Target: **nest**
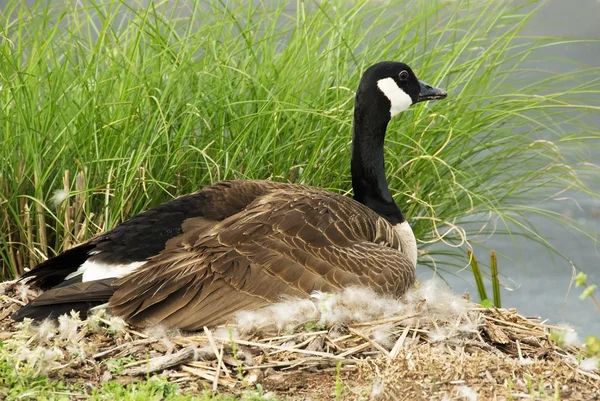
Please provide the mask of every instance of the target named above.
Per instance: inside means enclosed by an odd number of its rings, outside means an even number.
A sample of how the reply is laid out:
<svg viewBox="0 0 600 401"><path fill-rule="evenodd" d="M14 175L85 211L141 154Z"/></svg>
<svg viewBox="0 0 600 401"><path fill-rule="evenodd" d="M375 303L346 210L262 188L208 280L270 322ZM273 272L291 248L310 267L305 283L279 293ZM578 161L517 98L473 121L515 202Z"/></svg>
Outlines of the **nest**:
<svg viewBox="0 0 600 401"><path fill-rule="evenodd" d="M434 288L428 290L438 294L438 299L428 300L426 290L415 290L397 311L404 312L390 316L389 304L378 304L380 318L366 320L377 314L365 313L359 321L344 320L337 322L323 320L271 322L252 315L250 320L263 323L260 327L233 326L213 328L197 333L182 333L158 327L143 331L132 328L102 311L81 322L76 315L64 317L57 325L36 326L29 322L16 324L9 316L36 294L33 290L15 282L2 284L0 291L0 338L14 355L16 368L31 368L40 374L59 377L66 382L84 382L98 385L107 379L127 383L151 375L162 375L185 391L198 392L209 390L236 394L245 388L255 388L259 384L266 390L274 391L288 399L329 399L339 383L344 387L344 399L404 399L408 400L455 399L494 399L535 398L552 395L557 399L595 399L600 392L600 377L597 371L580 367L582 350L575 346L559 348L550 340L550 330L564 330L521 315L515 309L483 308L455 295L448 303L449 294ZM41 367L34 357L40 348L53 350L52 362ZM443 307L439 306L440 296L446 300Z"/></svg>

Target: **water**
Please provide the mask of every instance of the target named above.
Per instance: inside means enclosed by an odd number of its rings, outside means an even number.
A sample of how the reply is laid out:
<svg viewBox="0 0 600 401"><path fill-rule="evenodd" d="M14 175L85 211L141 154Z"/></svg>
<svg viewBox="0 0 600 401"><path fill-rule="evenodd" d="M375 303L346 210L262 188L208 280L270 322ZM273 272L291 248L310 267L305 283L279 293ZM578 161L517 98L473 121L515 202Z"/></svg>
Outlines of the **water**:
<svg viewBox="0 0 600 401"><path fill-rule="evenodd" d="M505 277L501 280L503 284L513 287L513 291L502 290L503 306L517 308L523 315L547 317L552 323L569 322L579 329L580 334L600 334L600 311L596 310L590 300L583 301L579 299L580 289L570 287L573 270L570 263L549 254L542 245L498 235L486 242L487 246L509 256L512 260L500 259L500 271ZM524 34L534 36L557 36L582 39L600 39L600 25L597 20L600 15L600 0L551 0L546 2L525 28ZM585 270L593 281L600 284L600 252L584 234L573 232L560 223L552 222L538 217L531 219L537 229L576 264ZM575 195L575 199L545 204L549 209L562 212L577 219L588 233L600 232L600 203ZM563 58L593 66L600 64L600 43L587 43L556 46L538 51L540 55ZM462 271L455 277L445 277L454 289L459 292L468 291L476 297L477 292L470 271ZM541 59L531 61L530 65L537 69L568 74L575 67L562 62L553 63ZM586 149L586 157L596 161L600 160L600 144ZM600 176L588 179L587 184L596 192L600 191ZM573 149L570 159L576 161L581 149ZM487 252L477 254L479 260L488 260ZM429 278L432 273L421 270L420 278ZM600 128L600 112L592 122ZM488 296L491 293L488 282Z"/></svg>

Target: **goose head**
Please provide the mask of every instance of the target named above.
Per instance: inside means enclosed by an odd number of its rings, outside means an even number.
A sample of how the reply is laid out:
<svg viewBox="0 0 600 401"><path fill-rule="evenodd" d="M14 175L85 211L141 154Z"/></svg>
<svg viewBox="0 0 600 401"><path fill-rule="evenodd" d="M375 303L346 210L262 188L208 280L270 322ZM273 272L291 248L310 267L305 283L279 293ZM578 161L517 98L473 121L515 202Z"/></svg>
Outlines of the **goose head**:
<svg viewBox="0 0 600 401"><path fill-rule="evenodd" d="M370 66L363 74L356 94L356 109L364 108L369 113L373 114L372 118L385 122L407 109L412 105L420 102L445 98L448 94L443 89L435 88L420 80L409 66L403 63L386 61Z"/></svg>

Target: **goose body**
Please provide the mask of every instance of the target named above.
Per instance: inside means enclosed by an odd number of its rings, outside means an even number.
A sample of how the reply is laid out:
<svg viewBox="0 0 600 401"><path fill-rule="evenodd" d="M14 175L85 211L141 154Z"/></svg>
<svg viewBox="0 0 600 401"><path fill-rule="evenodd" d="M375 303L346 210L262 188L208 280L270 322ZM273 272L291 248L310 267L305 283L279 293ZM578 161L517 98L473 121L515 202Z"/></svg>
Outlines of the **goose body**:
<svg viewBox="0 0 600 401"><path fill-rule="evenodd" d="M306 297L316 290L327 292L354 285L369 287L379 292L400 296L414 283L417 251L415 238L402 213L391 197L384 171L383 146L387 124L392 117L416 102L446 97L445 92L422 83L404 63L383 62L374 65L365 71L356 94L351 172L354 192L354 199L310 186L255 180L223 181L157 206L133 217L111 230L45 261L21 277L46 291L17 312L14 319L55 317L74 309L85 315L91 307L108 302L112 312L139 326L160 323L188 330L225 323L238 311L257 309L280 300L283 295Z"/></svg>

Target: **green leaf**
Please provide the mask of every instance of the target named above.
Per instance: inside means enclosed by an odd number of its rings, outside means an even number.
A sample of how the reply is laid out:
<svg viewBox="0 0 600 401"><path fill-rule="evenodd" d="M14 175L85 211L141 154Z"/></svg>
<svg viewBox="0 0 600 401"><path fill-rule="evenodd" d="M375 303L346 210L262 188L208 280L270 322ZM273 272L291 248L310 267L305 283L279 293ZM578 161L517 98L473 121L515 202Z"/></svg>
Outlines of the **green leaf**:
<svg viewBox="0 0 600 401"><path fill-rule="evenodd" d="M586 353L588 357L595 356L600 356L600 338L594 335L591 335L585 338L585 345Z"/></svg>
<svg viewBox="0 0 600 401"><path fill-rule="evenodd" d="M580 296L580 299L583 300L593 295L597 288L597 285L590 285L583 290Z"/></svg>
<svg viewBox="0 0 600 401"><path fill-rule="evenodd" d="M575 283L576 287L585 286L587 282L587 274L583 273L584 272L580 272L576 275L575 279Z"/></svg>
<svg viewBox="0 0 600 401"><path fill-rule="evenodd" d="M484 307L489 308L495 307L494 306L493 301L490 299L486 298L486 299L481 300L480 304Z"/></svg>

